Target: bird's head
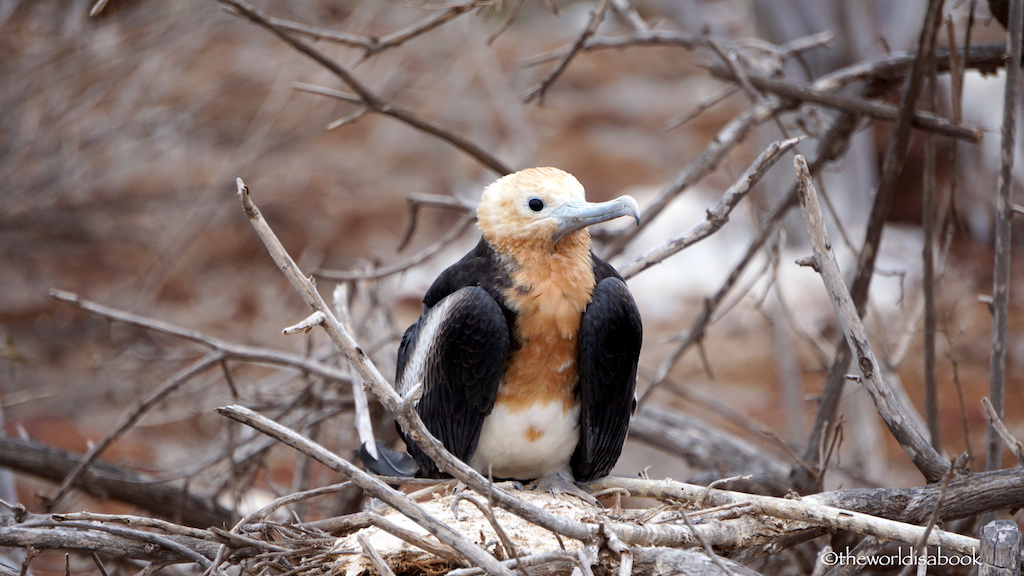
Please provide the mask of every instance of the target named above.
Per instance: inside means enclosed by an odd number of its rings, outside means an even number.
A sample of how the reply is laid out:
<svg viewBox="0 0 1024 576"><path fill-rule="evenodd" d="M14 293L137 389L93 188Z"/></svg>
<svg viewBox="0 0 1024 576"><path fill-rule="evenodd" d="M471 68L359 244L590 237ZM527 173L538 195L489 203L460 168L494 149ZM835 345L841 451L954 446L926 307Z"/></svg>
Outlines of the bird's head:
<svg viewBox="0 0 1024 576"><path fill-rule="evenodd" d="M630 196L623 196L607 202L593 203L586 201L583 187L574 176L556 168L543 167L527 169L502 177L485 188L477 211L478 225L485 239L493 245L545 247L551 249L566 237L575 236L589 237L586 227L622 216L632 216L639 223L639 209L636 201Z"/></svg>

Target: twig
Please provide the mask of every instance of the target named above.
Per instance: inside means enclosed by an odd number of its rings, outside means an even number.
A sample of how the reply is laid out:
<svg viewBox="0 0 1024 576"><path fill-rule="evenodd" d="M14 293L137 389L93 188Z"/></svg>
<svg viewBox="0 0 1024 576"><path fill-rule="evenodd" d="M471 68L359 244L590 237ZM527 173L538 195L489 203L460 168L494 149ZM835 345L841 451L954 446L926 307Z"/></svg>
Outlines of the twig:
<svg viewBox="0 0 1024 576"><path fill-rule="evenodd" d="M644 217L638 225L627 228L625 232L618 234L608 247L607 257L612 257L622 252L628 244L660 215L675 198L713 172L724 157L735 147L747 137L754 128L771 119L782 110L792 107L792 103L775 100L765 102L748 110L728 123L717 132L711 143L700 157L680 172L667 188L660 193L651 204L645 206ZM811 44L829 39L831 35L820 34L788 43L783 49L784 54L802 48L806 39ZM796 205L795 192L791 192L792 199L786 203L785 211L789 211L789 204ZM830 76L821 80L826 83L832 80ZM826 140L831 141L836 138L832 137ZM832 152L827 157L832 158Z"/></svg>
<svg viewBox="0 0 1024 576"><path fill-rule="evenodd" d="M406 198L409 215L409 220L396 249L398 251L403 251L414 234L420 212L424 206L431 205L458 210L464 212L475 213L476 204L456 197L431 194L411 194Z"/></svg>
<svg viewBox="0 0 1024 576"><path fill-rule="evenodd" d="M100 530L95 526L62 526L42 517L37 525L29 526L22 524L4 526L0 531L0 546L11 547L23 547L29 549L23 566L27 567L36 554L44 550L76 550L86 552L101 552L119 557L168 563L194 562L196 554L212 553L211 543L203 541L183 539L187 544L188 554L183 556L176 550L139 538L137 534L148 534L144 532L122 533L115 534L110 530ZM203 557L207 565L211 562Z"/></svg>
<svg viewBox="0 0 1024 576"><path fill-rule="evenodd" d="M1008 446L1014 454L1021 466L1024 466L1024 444L1013 435L1005 425L1002 419L996 411L991 401L986 397L981 400L987 414L990 424L996 431L1000 437Z"/></svg>
<svg viewBox="0 0 1024 576"><path fill-rule="evenodd" d="M379 458L367 395L362 382L357 379L353 379L351 388L354 402L355 419L355 426L360 443L374 459ZM338 283L335 288L333 295L334 308L338 317L351 325L351 317L348 305L348 293L349 283Z"/></svg>
<svg viewBox="0 0 1024 576"><path fill-rule="evenodd" d="M665 130L669 131L681 126L700 115L706 110L723 101L740 90L738 86L726 86L700 102L692 108L665 123Z"/></svg>
<svg viewBox="0 0 1024 576"><path fill-rule="evenodd" d="M97 497L114 499L153 513L168 517L176 517L180 522L193 526L223 525L231 521L232 512L211 500L184 489L161 484L158 479L149 477L130 470L98 461L83 472L76 484L77 489ZM60 482L81 465L82 457L31 440L14 437L0 437L0 466L37 476L53 482Z"/></svg>
<svg viewBox="0 0 1024 576"><path fill-rule="evenodd" d="M779 110L784 106L780 103L756 106L733 119L717 132L713 140L700 157L679 173L666 189L659 193L653 202L644 208L644 217L637 226L632 226L616 236L607 248L606 258L620 254L630 242L662 213L675 198L715 170L719 162L757 126L769 120Z"/></svg>
<svg viewBox="0 0 1024 576"><path fill-rule="evenodd" d="M436 543L414 531L400 526L379 514L369 513L369 524L386 532L410 544L451 562L465 562L464 557L460 556L456 550L442 543Z"/></svg>
<svg viewBox="0 0 1024 576"><path fill-rule="evenodd" d="M162 401L170 394L210 367L221 362L224 356L218 352L211 352L188 367L180 371L151 392L123 416L118 424L98 443L90 448L75 469L66 476L54 494L44 498L44 506L50 510L54 509L61 500L75 485L86 471L111 444L138 421L147 411Z"/></svg>
<svg viewBox="0 0 1024 576"><path fill-rule="evenodd" d="M96 0L89 12L89 17L95 17L102 13L108 3L109 0Z"/></svg>
<svg viewBox="0 0 1024 576"><path fill-rule="evenodd" d="M532 555L521 559L522 564L528 567L538 567L546 564L557 563L570 566L573 559L575 559L575 555L561 550L555 550ZM477 576L485 573L479 568L474 567L472 568L457 569L449 572L447 576ZM513 559L504 561L502 564L510 569L517 566L517 561ZM551 572L554 573L565 573L566 571Z"/></svg>
<svg viewBox="0 0 1024 576"><path fill-rule="evenodd" d="M835 528L910 543L918 542L925 528L823 504L812 495L798 499L778 498L714 489L709 492L705 487L668 480L652 480L608 477L591 483L595 488L624 487L636 496L662 499L672 498L685 502L695 503L703 498L707 506L720 506L741 503L751 506L756 513L779 518ZM935 528L927 538L928 545L939 545L964 554L975 552L979 545L979 540Z"/></svg>
<svg viewBox="0 0 1024 576"><path fill-rule="evenodd" d="M369 37L339 32L277 18L269 18L270 22L283 29L308 36L314 39L327 41L362 49L364 59L388 49L399 46L412 39L437 28L481 4L480 0L471 0L458 4L447 5L444 9L435 11L425 18L404 28L381 37Z"/></svg>
<svg viewBox="0 0 1024 576"><path fill-rule="evenodd" d="M118 524L128 526L138 526L157 529L167 534L186 536L192 538L219 541L209 530L200 529L184 526L158 519L138 516L105 514L86 512L74 513L51 514L50 518L58 522L96 522Z"/></svg>
<svg viewBox="0 0 1024 576"><path fill-rule="evenodd" d="M553 83L565 70L573 58L583 47L588 39L592 37L603 20L609 4L609 0L599 0L592 12L587 25L571 46L561 57L558 62L542 80L523 95L522 101L528 103L536 99L541 103L545 93Z"/></svg>
<svg viewBox="0 0 1024 576"><path fill-rule="evenodd" d="M1005 78L1003 120L1001 132L1001 165L998 184L993 288L989 394L994 412L1001 418L1003 414L1006 371L1007 338L1009 317L1009 296L1011 279L1012 207L1014 180L1013 172L1016 141L1017 107L1020 94L1022 51L1024 8L1023 0L1009 0L1007 49L1011 57L1005 68ZM1000 468L1001 439L994 425L990 424L988 431L986 458L986 469L993 470Z"/></svg>
<svg viewBox="0 0 1024 576"><path fill-rule="evenodd" d="M481 513L491 525L506 551L506 554L512 556L516 563L517 569L525 576L529 575L527 568L522 561L520 553L496 517L491 507L483 502L465 492L456 495L455 506L460 500L465 500L473 504Z"/></svg>
<svg viewBox="0 0 1024 576"><path fill-rule="evenodd" d="M723 575L729 576L731 572L725 565L722 560L715 552L713 548L707 540L696 530L695 526L689 516L684 510L679 512L686 526L694 533L705 552L714 564L722 571Z"/></svg>
<svg viewBox="0 0 1024 576"><path fill-rule="evenodd" d="M691 346L701 341L714 313L724 300L747 267L754 259L783 216L787 213L792 202L792 197L783 202L764 226L717 292L712 297L707 299L701 313L675 347L661 363L650 385L637 400L641 404L646 401L652 391L663 383L674 366ZM738 201L771 165L763 163L768 160L775 161L782 155L770 153L777 146L781 148L783 144L788 143L790 148L800 140L796 139L772 145L722 199L716 207L708 212L708 221L699 226L695 238L690 244L709 235L724 223L721 218L726 217L734 204ZM629 278L643 269L642 264L647 260L642 256L635 262L627 263L622 269L624 278ZM678 248L668 247L664 249L669 253L683 249L688 245L687 236L678 239L670 240L669 244L678 241ZM721 224L715 224L715 214L721 207L722 211L717 217ZM652 249L655 253L659 248Z"/></svg>
<svg viewBox="0 0 1024 576"><path fill-rule="evenodd" d="M274 34L295 49L318 63L336 76L353 91L367 110L393 117L415 129L431 135L448 142L500 175L510 174L513 170L479 146L463 137L448 130L380 97L359 81L346 69L285 29L277 25L267 16L243 0L217 0L232 7L240 14Z"/></svg>
<svg viewBox="0 0 1024 576"><path fill-rule="evenodd" d="M100 571L101 576L110 576L103 563L99 556L95 552L91 554L91 557L98 570Z"/></svg>
<svg viewBox="0 0 1024 576"><path fill-rule="evenodd" d="M204 346L228 359L285 366L310 373L334 382L347 383L351 380L349 375L330 365L299 355L273 349L237 344L214 337L199 331L187 329L170 323L102 305L83 298L74 293L58 290L51 290L50 295L54 298L87 312L113 321L173 336Z"/></svg>
<svg viewBox="0 0 1024 576"><path fill-rule="evenodd" d="M515 4L510 8L499 26L488 37L486 42L489 47L497 40L497 38L507 30L519 12L525 0L515 0Z"/></svg>
<svg viewBox="0 0 1024 576"><path fill-rule="evenodd" d="M708 33L707 38L708 46L725 64L732 76L746 93L752 104L757 105L761 104L765 99L764 95L756 88L752 85L746 72L740 64L736 56L736 52L725 48ZM785 138L789 138L790 136L787 129L778 115L773 115L773 120L778 128L781 135Z"/></svg>
<svg viewBox="0 0 1024 576"><path fill-rule="evenodd" d="M845 285L826 233L811 176L803 156L797 156L796 163L799 196L806 226L814 248L814 259L831 299L836 315L842 326L845 338L864 377L863 382L884 422L925 478L931 481L941 478L948 470L949 466L928 442L904 412L903 407L885 380L884 373L873 352L865 329L850 293Z"/></svg>
<svg viewBox="0 0 1024 576"><path fill-rule="evenodd" d="M304 320L294 325L287 327L282 330L282 335L296 335L308 333L311 329L320 324L325 320L325 316L319 312L314 312Z"/></svg>
<svg viewBox="0 0 1024 576"><path fill-rule="evenodd" d="M630 278L711 235L727 223L731 212L739 203L763 177L772 166L801 140L799 137L775 142L765 149L736 182L724 193L715 206L707 210L705 220L681 235L666 241L629 261L619 269L624 278Z"/></svg>
<svg viewBox="0 0 1024 576"><path fill-rule="evenodd" d="M179 543L159 534L99 523L70 521L66 522L57 521L50 519L40 519L23 523L20 527L27 529L46 527L58 527L103 532L126 539L135 540L160 547L173 553L188 561L196 563L205 568L209 568L213 566L210 560L198 552L183 544ZM221 576L226 576L219 568L213 567L214 571Z"/></svg>
<svg viewBox="0 0 1024 576"><path fill-rule="evenodd" d="M356 538L363 550L370 560L372 564L381 576L395 576L394 572L388 565L369 541L363 533L357 533Z"/></svg>
<svg viewBox="0 0 1024 576"><path fill-rule="evenodd" d="M935 450L941 452L941 434L938 389L936 377L936 346L937 316L935 300L935 227L938 216L936 209L937 188L936 177L937 166L935 140L934 134L924 134L924 155L922 203L922 303L924 318L924 332L922 338L926 420L931 444ZM936 95L937 85L934 54L929 63L928 85L926 89L928 110L933 111L937 109Z"/></svg>
<svg viewBox="0 0 1024 576"><path fill-rule="evenodd" d="M923 550L922 554L926 554L928 538L935 526L941 519L941 511L944 503L948 488L949 482L953 474L953 467L944 475L940 483L939 491L939 495L932 513L919 540L914 543L914 548L918 550ZM908 576L913 566L908 563L901 571L899 576Z"/></svg>
<svg viewBox="0 0 1024 576"><path fill-rule="evenodd" d="M900 107L872 100L828 92L826 90L787 81L752 74L744 73L744 80L754 88L775 94L784 98L807 102L883 120L896 120L901 111ZM914 126L927 131L975 143L981 141L983 134L981 129L954 122L929 112L912 111L911 121ZM708 70L715 76L730 79L737 79L737 73L729 69L715 66L708 66Z"/></svg>
<svg viewBox="0 0 1024 576"><path fill-rule="evenodd" d="M427 260L438 253L466 231L475 221L475 215L471 212L462 216L456 224L447 230L443 236L407 260L393 265L366 271L353 270L349 271L325 270L317 270L316 275L325 279L338 281L372 279L378 279L403 272Z"/></svg>

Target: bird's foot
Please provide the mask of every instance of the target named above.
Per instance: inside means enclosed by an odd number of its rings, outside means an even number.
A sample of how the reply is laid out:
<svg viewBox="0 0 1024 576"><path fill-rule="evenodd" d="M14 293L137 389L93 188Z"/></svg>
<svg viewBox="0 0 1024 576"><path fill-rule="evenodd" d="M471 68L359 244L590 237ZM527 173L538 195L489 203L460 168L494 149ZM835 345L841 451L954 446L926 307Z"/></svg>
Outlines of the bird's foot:
<svg viewBox="0 0 1024 576"><path fill-rule="evenodd" d="M539 491L545 491L557 496L563 495L568 495L576 497L591 505L601 507L600 502L578 485L575 482L572 478L560 473L554 475L543 477L535 481L533 488Z"/></svg>
<svg viewBox="0 0 1024 576"><path fill-rule="evenodd" d="M524 485L521 481L515 480L505 480L503 481L493 482L493 485L499 488L503 489L507 491L524 491Z"/></svg>

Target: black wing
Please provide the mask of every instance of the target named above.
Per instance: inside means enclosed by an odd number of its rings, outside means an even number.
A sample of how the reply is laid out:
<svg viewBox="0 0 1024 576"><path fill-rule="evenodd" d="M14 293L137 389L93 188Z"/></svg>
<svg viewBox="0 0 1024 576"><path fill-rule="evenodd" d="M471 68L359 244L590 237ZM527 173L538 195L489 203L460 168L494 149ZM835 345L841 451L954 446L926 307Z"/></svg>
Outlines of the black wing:
<svg viewBox="0 0 1024 576"><path fill-rule="evenodd" d="M595 273L599 281L592 300L584 314L580 327L579 344L579 357L580 380L578 392L580 400L580 439L571 460L572 475L578 481L583 482L607 475L619 458L626 435L635 400L636 376L642 337L642 329L638 307L621 277L607 264L594 257Z"/></svg>
<svg viewBox="0 0 1024 576"><path fill-rule="evenodd" d="M456 457L468 462L475 450L484 418L491 412L504 371L510 344L509 327L501 306L482 287L469 286L458 289L441 299L426 311L417 322L406 331L399 350L397 376L400 392L406 394L417 386L423 386L417 410L428 430L444 444ZM422 474L431 477L441 477L440 471L415 443L403 434L410 453L419 466Z"/></svg>

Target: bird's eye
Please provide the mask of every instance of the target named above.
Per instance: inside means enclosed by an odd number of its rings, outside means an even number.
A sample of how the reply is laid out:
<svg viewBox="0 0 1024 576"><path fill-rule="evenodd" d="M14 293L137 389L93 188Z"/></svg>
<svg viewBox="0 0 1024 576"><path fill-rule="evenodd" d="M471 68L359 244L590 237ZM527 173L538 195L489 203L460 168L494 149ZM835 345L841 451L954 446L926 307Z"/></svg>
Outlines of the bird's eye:
<svg viewBox="0 0 1024 576"><path fill-rule="evenodd" d="M544 202L537 198L533 198L529 200L528 205L531 210L535 212L539 212L544 209Z"/></svg>

